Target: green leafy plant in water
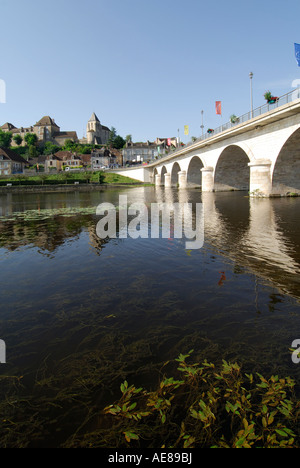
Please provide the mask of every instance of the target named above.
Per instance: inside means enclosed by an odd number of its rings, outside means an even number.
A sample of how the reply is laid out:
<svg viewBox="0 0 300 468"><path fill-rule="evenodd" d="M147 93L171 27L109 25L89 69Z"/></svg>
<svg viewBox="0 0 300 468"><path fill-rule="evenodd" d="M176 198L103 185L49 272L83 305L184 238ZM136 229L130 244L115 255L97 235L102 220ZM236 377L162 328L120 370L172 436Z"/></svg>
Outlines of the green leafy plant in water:
<svg viewBox="0 0 300 468"><path fill-rule="evenodd" d="M92 445L98 447L106 446L155 447L165 447L190 448L199 447L230 448L298 448L299 436L297 427L299 404L294 394L294 382L290 377L282 378L276 375L268 379L260 374L243 374L240 366L236 363L230 363L224 360L217 368L215 364L205 361L201 363L191 363L187 362L193 350L185 354L180 354L176 360L181 379L163 376L156 390L150 391L128 385L127 381L123 382L120 387L122 395L118 402L105 408L102 413L103 420L110 418L106 423L110 430L101 428L93 434ZM78 439L74 446L85 446Z"/></svg>

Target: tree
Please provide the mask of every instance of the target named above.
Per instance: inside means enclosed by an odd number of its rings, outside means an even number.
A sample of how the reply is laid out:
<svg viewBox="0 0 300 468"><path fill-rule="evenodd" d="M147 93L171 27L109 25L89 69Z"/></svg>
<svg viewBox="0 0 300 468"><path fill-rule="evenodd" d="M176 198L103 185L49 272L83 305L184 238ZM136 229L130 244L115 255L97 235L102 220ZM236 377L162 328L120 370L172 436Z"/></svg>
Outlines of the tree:
<svg viewBox="0 0 300 468"><path fill-rule="evenodd" d="M20 146L23 140L24 139L20 136L22 135L16 134L18 135L13 136L13 139L15 143L19 146Z"/></svg>
<svg viewBox="0 0 300 468"><path fill-rule="evenodd" d="M74 147L75 145L74 141L70 139L66 139L64 144L63 149L67 151L74 151Z"/></svg>
<svg viewBox="0 0 300 468"><path fill-rule="evenodd" d="M53 154L60 150L60 147L57 145L53 144L50 142L46 142L43 149L43 153L44 155L48 155Z"/></svg>
<svg viewBox="0 0 300 468"><path fill-rule="evenodd" d="M133 135L129 134L128 135L127 134L125 138L126 142L131 142L132 140L132 136Z"/></svg>
<svg viewBox="0 0 300 468"><path fill-rule="evenodd" d="M123 148L126 142L121 136L117 135L114 139L112 143L113 148L118 149L119 149Z"/></svg>
<svg viewBox="0 0 300 468"><path fill-rule="evenodd" d="M38 155L38 152L35 146L34 145L30 145L28 151L29 157L33 159L34 157L35 159Z"/></svg>
<svg viewBox="0 0 300 468"><path fill-rule="evenodd" d="M11 132L4 132L1 128L0 130L0 147L8 148L11 146L12 134Z"/></svg>
<svg viewBox="0 0 300 468"><path fill-rule="evenodd" d="M37 140L37 135L34 133L27 133L24 137L24 139L26 143L29 147L36 144Z"/></svg>
<svg viewBox="0 0 300 468"><path fill-rule="evenodd" d="M108 141L108 146L113 146L113 142L117 135L117 132L115 128L113 127L111 127L109 136Z"/></svg>

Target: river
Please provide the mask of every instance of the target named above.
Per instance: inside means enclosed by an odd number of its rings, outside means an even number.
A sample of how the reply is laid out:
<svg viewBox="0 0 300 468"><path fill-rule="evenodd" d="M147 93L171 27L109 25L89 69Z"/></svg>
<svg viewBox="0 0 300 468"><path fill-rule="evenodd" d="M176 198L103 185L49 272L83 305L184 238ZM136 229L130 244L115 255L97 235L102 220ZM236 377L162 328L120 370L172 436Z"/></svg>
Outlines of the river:
<svg viewBox="0 0 300 468"><path fill-rule="evenodd" d="M6 194L0 196L0 230L1 292L0 337L6 344L6 364L0 364L1 400L4 406L4 395L9 403L5 408L8 423L0 430L0 446L54 447L63 444L77 427L84 427L87 408L91 412L113 402L119 395L119 385L124 380L149 388L156 385L162 364L193 348L195 359L218 363L223 359L240 363L246 372L289 375L300 382L300 364L292 363L290 347L293 341L300 338L300 239L299 234L300 198L252 199L245 192L201 193L195 189L181 190L147 187L105 189L101 192L81 193ZM97 234L96 228L99 218L95 208L104 201L118 207L120 196L127 197L128 203L139 202L149 208L154 202L199 204L204 222L204 242L199 249L186 249L186 240L170 236L166 238L120 238L102 239Z"/></svg>

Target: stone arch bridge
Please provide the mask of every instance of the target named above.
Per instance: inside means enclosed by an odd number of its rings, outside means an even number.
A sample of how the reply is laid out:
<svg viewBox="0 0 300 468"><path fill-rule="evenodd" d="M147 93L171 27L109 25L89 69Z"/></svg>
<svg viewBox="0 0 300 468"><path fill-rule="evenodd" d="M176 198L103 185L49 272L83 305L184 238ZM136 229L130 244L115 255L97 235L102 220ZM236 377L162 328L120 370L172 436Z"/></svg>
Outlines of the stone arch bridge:
<svg viewBox="0 0 300 468"><path fill-rule="evenodd" d="M264 196L271 196L276 194L285 195L293 193L300 194L300 98L275 108L263 114L233 126L217 134L188 145L146 166L141 166L136 168L118 169L117 173L159 186L184 188L191 187L201 187L202 192L244 190L249 191L251 195Z"/></svg>

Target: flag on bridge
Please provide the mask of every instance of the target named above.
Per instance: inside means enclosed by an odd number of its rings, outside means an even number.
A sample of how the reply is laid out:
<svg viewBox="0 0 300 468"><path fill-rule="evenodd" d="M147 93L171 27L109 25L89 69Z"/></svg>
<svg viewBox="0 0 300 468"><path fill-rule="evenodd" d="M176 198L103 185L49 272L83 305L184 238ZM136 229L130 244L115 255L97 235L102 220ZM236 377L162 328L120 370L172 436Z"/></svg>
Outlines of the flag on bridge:
<svg viewBox="0 0 300 468"><path fill-rule="evenodd" d="M300 65L300 44L294 43L295 50L295 54L298 65L299 67Z"/></svg>
<svg viewBox="0 0 300 468"><path fill-rule="evenodd" d="M221 106L221 101L216 101L215 106L216 110L216 114L219 115L223 114L222 113Z"/></svg>
<svg viewBox="0 0 300 468"><path fill-rule="evenodd" d="M184 134L187 135L189 134L189 127L190 126L186 125L184 127Z"/></svg>

